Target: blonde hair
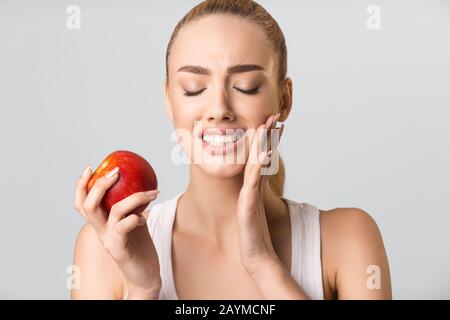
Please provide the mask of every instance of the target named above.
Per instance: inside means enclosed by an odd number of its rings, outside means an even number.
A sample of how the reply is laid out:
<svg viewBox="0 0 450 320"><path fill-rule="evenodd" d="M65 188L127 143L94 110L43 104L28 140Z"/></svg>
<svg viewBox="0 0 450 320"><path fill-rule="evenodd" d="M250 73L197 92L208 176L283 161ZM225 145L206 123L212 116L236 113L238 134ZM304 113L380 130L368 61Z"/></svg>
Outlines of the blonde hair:
<svg viewBox="0 0 450 320"><path fill-rule="evenodd" d="M166 56L166 79L169 80L168 62L171 48L174 41L182 27L187 23L195 21L212 14L228 14L234 16L241 17L253 23L262 28L273 47L278 57L278 78L279 88L281 89L287 74L287 50L284 35L277 22L273 18L261 5L254 1L250 0L207 0L202 2L190 10L177 24L173 32L167 47ZM283 195L285 179L285 173L283 161L280 156L279 161L279 171L274 175L269 176L269 183L274 193L279 196Z"/></svg>

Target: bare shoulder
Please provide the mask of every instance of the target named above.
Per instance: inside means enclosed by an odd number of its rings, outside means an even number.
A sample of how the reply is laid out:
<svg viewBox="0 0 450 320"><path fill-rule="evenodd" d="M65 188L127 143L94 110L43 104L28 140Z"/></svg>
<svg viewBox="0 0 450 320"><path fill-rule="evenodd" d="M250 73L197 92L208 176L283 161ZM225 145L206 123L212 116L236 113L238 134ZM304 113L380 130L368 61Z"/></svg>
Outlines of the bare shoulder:
<svg viewBox="0 0 450 320"><path fill-rule="evenodd" d="M122 299L123 293L124 278L120 270L112 258L99 240L96 231L90 224L86 223L80 230L76 240L73 262L73 265L77 267L78 273L73 275L74 279L71 294L71 299Z"/></svg>
<svg viewBox="0 0 450 320"><path fill-rule="evenodd" d="M320 210L321 227L325 230L327 234L332 233L343 233L339 236L347 236L352 237L364 235L368 232L375 236L380 235L380 232L376 222L370 214L359 208L350 207L348 208L337 208L329 210Z"/></svg>
<svg viewBox="0 0 450 320"><path fill-rule="evenodd" d="M337 208L325 211L320 209L320 216L322 247L322 260L324 277L328 282L331 289L339 299L391 299L391 286L389 266L381 232L374 218L367 212L359 208L350 207L348 208Z"/></svg>

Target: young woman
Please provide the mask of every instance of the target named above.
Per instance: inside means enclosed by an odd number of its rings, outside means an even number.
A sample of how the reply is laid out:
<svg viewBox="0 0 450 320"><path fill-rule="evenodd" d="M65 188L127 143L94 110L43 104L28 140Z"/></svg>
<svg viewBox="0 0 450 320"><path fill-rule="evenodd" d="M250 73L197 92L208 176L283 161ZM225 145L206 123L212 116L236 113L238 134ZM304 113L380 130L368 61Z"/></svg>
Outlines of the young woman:
<svg viewBox="0 0 450 320"><path fill-rule="evenodd" d="M375 221L363 210L355 208L338 208L327 211L320 210L311 204L296 202L283 197L284 167L275 148L271 149L272 132L283 134L275 125L288 119L292 104L292 81L287 76L287 54L284 36L277 23L263 8L254 1L208 0L197 5L178 23L169 42L166 59L167 76L164 86L167 113L178 133L180 143L190 161L190 179L187 190L139 215L127 215L135 207L156 200L158 190L136 193L114 205L107 220L100 205L103 194L118 180L120 167L97 181L90 192L86 193L86 185L92 173L89 166L77 182L75 208L89 221L80 232L76 242L74 264L80 267L80 287L72 289L72 299L391 299L391 287L388 263L381 235ZM280 167L275 175L266 175L261 172L279 161ZM226 161L225 156L234 152L243 156L245 161ZM261 149L259 143L268 138L268 149ZM199 153L203 161L195 160Z"/></svg>

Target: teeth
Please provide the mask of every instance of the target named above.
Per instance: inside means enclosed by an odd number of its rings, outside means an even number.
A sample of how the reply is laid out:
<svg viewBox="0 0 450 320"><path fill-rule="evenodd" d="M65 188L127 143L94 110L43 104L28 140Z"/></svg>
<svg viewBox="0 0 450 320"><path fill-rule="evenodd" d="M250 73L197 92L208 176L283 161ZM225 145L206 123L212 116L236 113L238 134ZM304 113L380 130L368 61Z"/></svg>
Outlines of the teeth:
<svg viewBox="0 0 450 320"><path fill-rule="evenodd" d="M229 135L212 135L204 134L203 136L203 140L211 145L218 146L226 144L230 144L235 142L241 138L244 135L243 132L236 132L236 133Z"/></svg>

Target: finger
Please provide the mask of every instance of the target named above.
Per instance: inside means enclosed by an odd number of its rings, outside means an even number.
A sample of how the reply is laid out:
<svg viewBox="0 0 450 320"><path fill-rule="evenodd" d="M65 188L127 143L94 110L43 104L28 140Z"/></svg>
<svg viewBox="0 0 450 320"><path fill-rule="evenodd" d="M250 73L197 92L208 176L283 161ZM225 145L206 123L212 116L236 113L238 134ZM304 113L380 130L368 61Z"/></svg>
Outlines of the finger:
<svg viewBox="0 0 450 320"><path fill-rule="evenodd" d="M91 189L86 198L85 204L90 207L94 208L100 205L102 199L107 190L117 181L119 169L120 168L116 167L102 177L97 179Z"/></svg>
<svg viewBox="0 0 450 320"><path fill-rule="evenodd" d="M281 114L280 112L276 114L273 120L272 125L275 129L276 125L276 124Z"/></svg>
<svg viewBox="0 0 450 320"><path fill-rule="evenodd" d="M273 122L275 115L270 115L267 119L263 126L263 127L266 131L265 130L266 134L270 129L273 123Z"/></svg>
<svg viewBox="0 0 450 320"><path fill-rule="evenodd" d="M257 163L259 152L265 148L267 149L267 134L271 126L272 126L275 115L270 115L266 120L266 122L258 127L255 132L251 138L250 143L250 147L249 158L247 163L249 168L248 170L251 170L253 164Z"/></svg>
<svg viewBox="0 0 450 320"><path fill-rule="evenodd" d="M252 166L250 171L246 180L246 186L256 189L260 183L261 177L262 177L261 172L262 167L270 162L270 158L272 151L270 150L268 151L263 151L258 155L258 159L256 163Z"/></svg>
<svg viewBox="0 0 450 320"><path fill-rule="evenodd" d="M92 174L92 171L90 166L88 165L85 169L83 173L78 179L76 185L76 189L74 202L74 206L77 211L84 216L85 216L85 214L82 208L82 205L87 195L86 186Z"/></svg>
<svg viewBox="0 0 450 320"><path fill-rule="evenodd" d="M255 135L257 139L254 145L252 142L251 152L252 156L252 160L254 160L261 156L261 152L265 150L269 151L271 148L270 144L271 140L271 131L280 115L280 113L274 115L270 115L263 126L257 129L258 134Z"/></svg>
<svg viewBox="0 0 450 320"><path fill-rule="evenodd" d="M152 190L145 192L137 192L129 196L113 205L110 212L109 221L114 224L123 219L128 213L142 205L147 204L156 199L157 195L159 194L159 190Z"/></svg>
<svg viewBox="0 0 450 320"><path fill-rule="evenodd" d="M267 135L268 133L267 140L267 150L271 150L272 148L272 135L273 129L276 129L276 125L278 120L280 116L280 113L277 113L271 120L269 124L268 130Z"/></svg>
<svg viewBox="0 0 450 320"><path fill-rule="evenodd" d="M141 213L141 214L144 219L148 220L149 214L150 214L150 210L146 210Z"/></svg>
<svg viewBox="0 0 450 320"><path fill-rule="evenodd" d="M272 152L274 150L276 155L278 155L278 147L280 143L282 134L283 134L284 128L284 124L283 122L279 128L275 128L271 130L275 130L271 135L270 139L268 139L270 144L270 147L267 148L267 150ZM267 164L266 162L265 166Z"/></svg>
<svg viewBox="0 0 450 320"><path fill-rule="evenodd" d="M106 224L106 217L102 214L103 210L99 207L101 203L103 197L106 191L117 181L119 174L119 169L117 166L104 176L96 180L92 188L88 194L84 202L83 207L87 216L91 223L95 226L102 226Z"/></svg>
<svg viewBox="0 0 450 320"><path fill-rule="evenodd" d="M255 164L258 156L258 154L264 147L265 142L264 139L266 135L267 130L266 129L266 125L264 124L257 128L252 137L250 145L250 148L248 162L250 168L252 166L251 165Z"/></svg>
<svg viewBox="0 0 450 320"><path fill-rule="evenodd" d="M136 228L136 227L145 225L146 224L146 220L142 217L133 214L126 217L118 222L115 226L117 232L122 235L126 235L127 234Z"/></svg>
<svg viewBox="0 0 450 320"><path fill-rule="evenodd" d="M244 174L244 186L256 187L259 182L261 166L265 163L265 158L267 155L267 150L263 149L265 143L266 135L266 125L261 125L258 129L253 140L251 145L250 150L249 158L247 162ZM259 150L263 150L262 152Z"/></svg>

